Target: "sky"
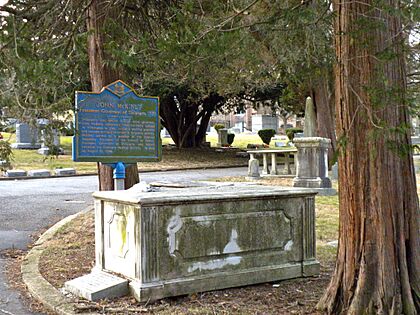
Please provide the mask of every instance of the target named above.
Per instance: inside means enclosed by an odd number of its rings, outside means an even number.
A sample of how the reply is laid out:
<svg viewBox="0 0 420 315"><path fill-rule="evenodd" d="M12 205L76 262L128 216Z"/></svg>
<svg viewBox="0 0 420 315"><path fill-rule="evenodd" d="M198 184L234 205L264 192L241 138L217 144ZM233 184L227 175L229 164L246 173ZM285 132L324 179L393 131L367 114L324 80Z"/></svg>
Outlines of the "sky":
<svg viewBox="0 0 420 315"><path fill-rule="evenodd" d="M5 4L8 0L0 0L0 5L1 5Z"/></svg>

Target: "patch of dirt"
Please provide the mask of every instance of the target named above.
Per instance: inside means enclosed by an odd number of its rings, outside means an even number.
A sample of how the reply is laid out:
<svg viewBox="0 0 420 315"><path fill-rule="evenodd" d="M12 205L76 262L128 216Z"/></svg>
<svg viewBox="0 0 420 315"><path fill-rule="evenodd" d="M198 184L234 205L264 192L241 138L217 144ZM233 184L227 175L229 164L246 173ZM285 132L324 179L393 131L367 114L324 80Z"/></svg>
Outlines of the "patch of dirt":
<svg viewBox="0 0 420 315"><path fill-rule="evenodd" d="M202 293L185 296L164 299L155 303L138 303L131 296L111 301L104 300L97 303L81 300L76 300L75 311L84 312L94 311L106 314L202 314L317 314L315 307L329 281L333 266L334 253L328 252L321 256L321 274L316 277L290 280ZM48 242L49 249L45 251L40 261L40 270L43 276L53 285L57 288L61 288L64 282L90 272L94 262L94 222L93 211L80 216L69 225L63 227L55 239Z"/></svg>
<svg viewBox="0 0 420 315"><path fill-rule="evenodd" d="M24 258L28 251L24 251L16 249L8 249L0 252L0 256L6 259L5 272L6 277L9 287L19 292L20 293L20 297L23 303L27 308L36 313L40 313L48 315L53 315L54 313L49 312L43 305L30 295L22 279L21 268L22 262Z"/></svg>
<svg viewBox="0 0 420 315"><path fill-rule="evenodd" d="M296 279L278 282L200 293L179 297L167 298L152 304L140 303L129 297L112 301L102 301L98 303L79 301L75 310L84 311L95 311L107 314L159 314L163 315L182 314L260 314L319 314L315 309L316 305L319 300L329 281L332 268L332 264L327 264L321 268L321 276L308 278Z"/></svg>
<svg viewBox="0 0 420 315"><path fill-rule="evenodd" d="M156 162L138 163L139 171L146 170L154 170L188 168L224 167L229 166L248 166L248 158L240 158L235 156L239 149L232 149L221 152L216 152L215 148L196 148L180 149L170 146L162 147L163 152L161 162Z"/></svg>
<svg viewBox="0 0 420 315"><path fill-rule="evenodd" d="M92 211L79 215L76 219L62 227L58 232L57 237L45 243L48 248L44 252L40 259L39 268L41 274L56 288L61 288L65 282L71 279L79 277L90 272L94 265L95 256L94 233L94 214Z"/></svg>

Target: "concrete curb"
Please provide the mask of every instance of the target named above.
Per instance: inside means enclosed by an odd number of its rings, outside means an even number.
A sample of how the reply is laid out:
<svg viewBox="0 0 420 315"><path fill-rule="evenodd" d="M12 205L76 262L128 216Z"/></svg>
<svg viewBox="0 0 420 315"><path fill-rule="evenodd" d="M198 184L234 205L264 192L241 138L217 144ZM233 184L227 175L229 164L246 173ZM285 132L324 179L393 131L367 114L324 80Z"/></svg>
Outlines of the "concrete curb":
<svg viewBox="0 0 420 315"><path fill-rule="evenodd" d="M213 166L201 167L179 168L156 169L142 170L139 169L139 174L145 173L158 172L174 171L189 170L199 170L214 169L237 168L246 167L249 165L244 163L244 165L235 165ZM43 179L58 178L80 177L85 176L97 176L97 173L82 173L84 174L69 175L65 175L61 176L53 175L47 177L37 176L14 177L10 177L0 176L0 181L17 180Z"/></svg>
<svg viewBox="0 0 420 315"><path fill-rule="evenodd" d="M67 217L57 223L45 232L38 240L22 262L21 273L22 271L22 278L28 290L32 296L43 304L48 309L62 315L72 315L76 314L73 309L74 304L71 300L67 298L48 282L41 274L39 270L39 264L40 258L45 249L47 248L44 243L54 237L58 230L81 214L88 212L93 210L93 206L90 206L78 213ZM79 314L100 314L98 313L76 313Z"/></svg>

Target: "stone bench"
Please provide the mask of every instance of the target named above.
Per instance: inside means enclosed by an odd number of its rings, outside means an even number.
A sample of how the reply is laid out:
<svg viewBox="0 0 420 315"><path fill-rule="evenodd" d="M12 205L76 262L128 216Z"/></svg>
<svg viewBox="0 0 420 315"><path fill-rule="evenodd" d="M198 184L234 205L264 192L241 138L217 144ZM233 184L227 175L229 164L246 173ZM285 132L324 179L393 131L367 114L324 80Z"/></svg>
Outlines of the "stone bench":
<svg viewBox="0 0 420 315"><path fill-rule="evenodd" d="M252 178L257 178L260 176L259 171L259 162L257 158L258 155L262 155L263 161L263 166L262 175L271 175L275 176L277 175L281 175L277 167L277 157L281 156L284 160L284 169L283 173L287 175L291 175L292 171L290 165L292 163L297 164L294 162L297 151L296 149L276 150L252 150L246 151L250 156L248 172L248 176ZM268 161L271 158L271 167L269 170Z"/></svg>

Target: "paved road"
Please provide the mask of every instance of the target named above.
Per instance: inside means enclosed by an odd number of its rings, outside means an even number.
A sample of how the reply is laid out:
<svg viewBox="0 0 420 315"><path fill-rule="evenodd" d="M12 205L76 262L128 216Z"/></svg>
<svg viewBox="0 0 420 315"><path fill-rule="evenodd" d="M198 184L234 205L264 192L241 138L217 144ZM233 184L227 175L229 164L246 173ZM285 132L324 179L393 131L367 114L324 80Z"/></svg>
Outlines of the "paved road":
<svg viewBox="0 0 420 315"><path fill-rule="evenodd" d="M49 226L67 216L80 211L92 204L91 193L97 189L97 176L81 176L79 177L59 178L7 181L0 181L0 250L11 248L25 249L30 240L30 235L41 229ZM156 172L139 174L142 180L147 182L169 180L203 180L211 178L226 176L238 176L246 174L246 167L238 168ZM21 303L18 297L18 293L8 289L4 277L4 260L0 258L0 315L23 315L32 314Z"/></svg>

